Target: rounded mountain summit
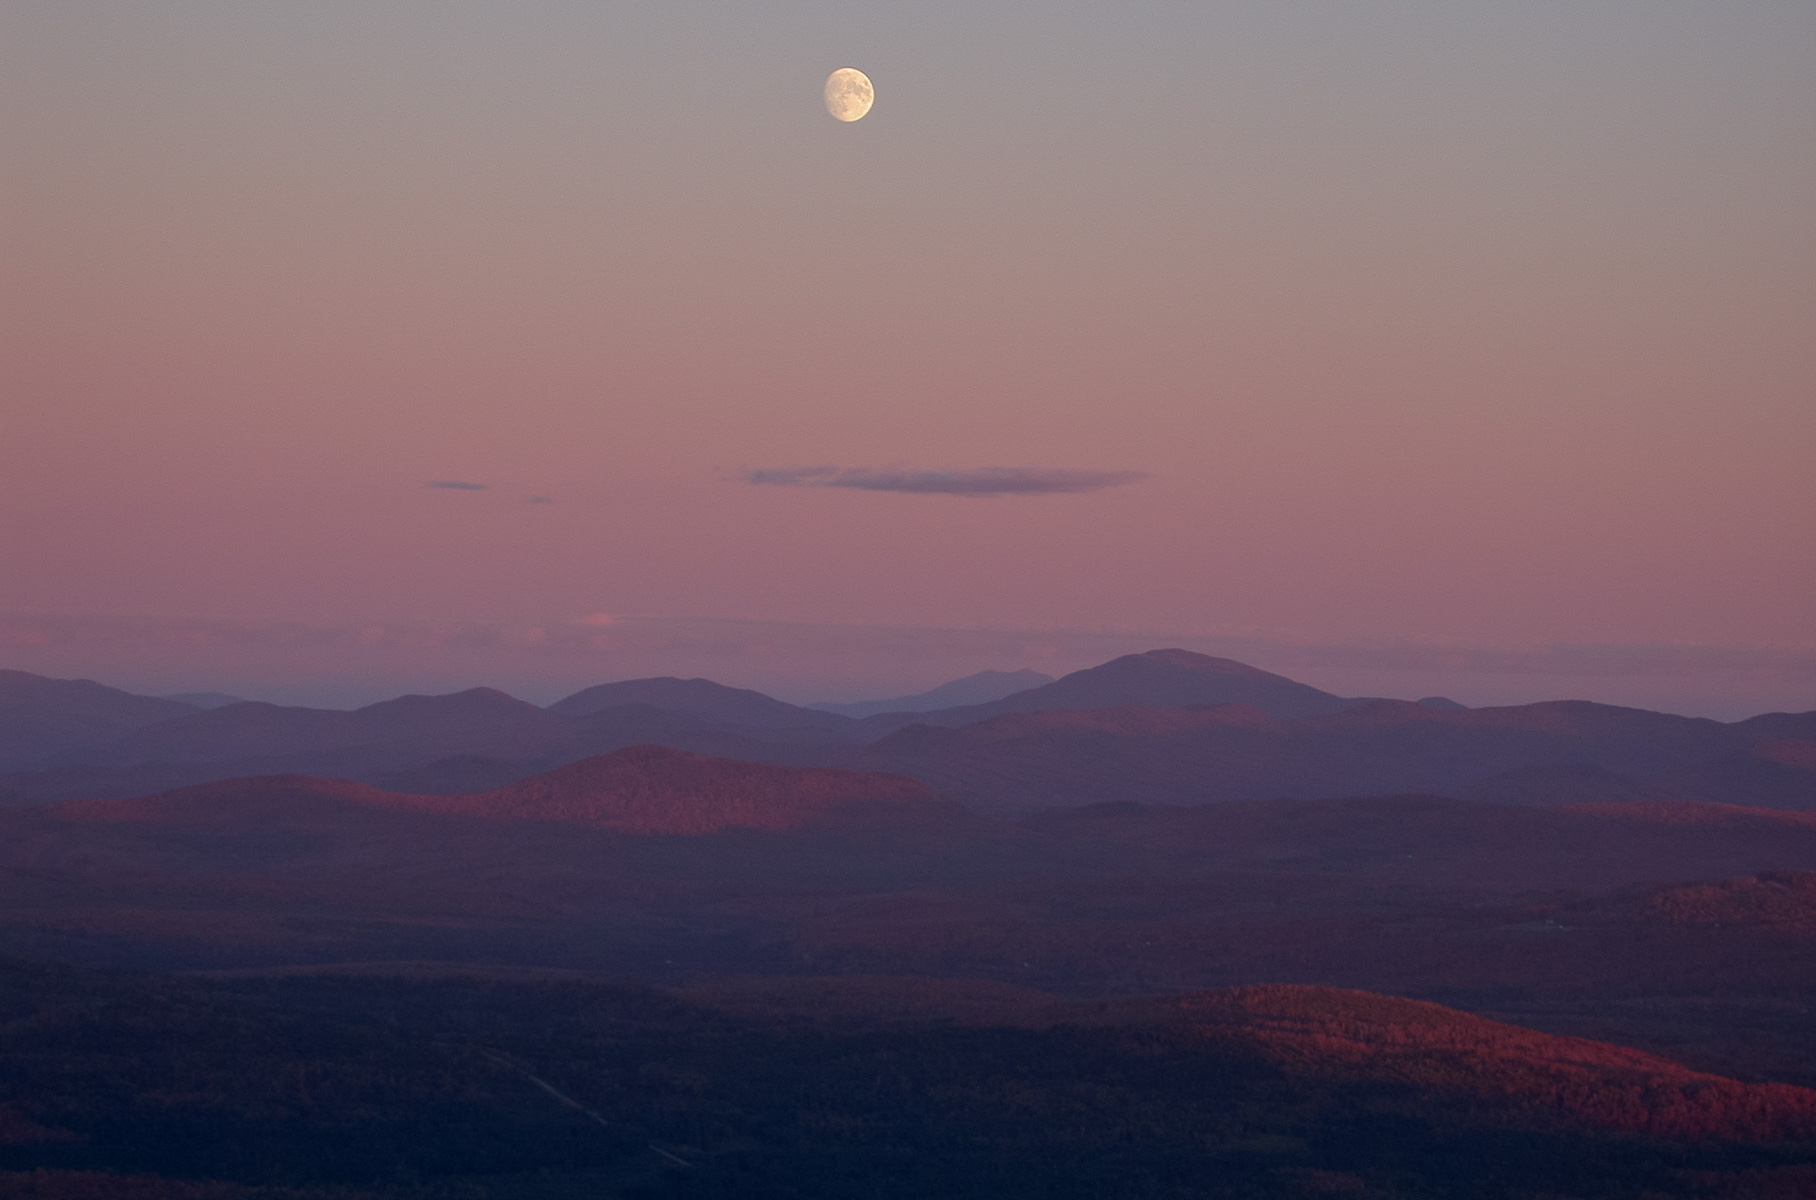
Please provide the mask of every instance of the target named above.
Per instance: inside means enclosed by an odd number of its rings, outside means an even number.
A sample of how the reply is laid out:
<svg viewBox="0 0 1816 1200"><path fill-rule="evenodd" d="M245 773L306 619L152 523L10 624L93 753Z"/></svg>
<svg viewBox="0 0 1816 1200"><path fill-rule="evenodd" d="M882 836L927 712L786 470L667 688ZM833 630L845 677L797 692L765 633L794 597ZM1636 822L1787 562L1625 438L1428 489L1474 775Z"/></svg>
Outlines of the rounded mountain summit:
<svg viewBox="0 0 1816 1200"><path fill-rule="evenodd" d="M1089 710L1130 706L1181 708L1244 703L1280 719L1322 715L1354 707L1357 702L1230 659L1174 648L1127 655L991 702L915 714L886 714L866 719L865 727L899 727L908 723L954 726L970 724L998 716L1062 710Z"/></svg>

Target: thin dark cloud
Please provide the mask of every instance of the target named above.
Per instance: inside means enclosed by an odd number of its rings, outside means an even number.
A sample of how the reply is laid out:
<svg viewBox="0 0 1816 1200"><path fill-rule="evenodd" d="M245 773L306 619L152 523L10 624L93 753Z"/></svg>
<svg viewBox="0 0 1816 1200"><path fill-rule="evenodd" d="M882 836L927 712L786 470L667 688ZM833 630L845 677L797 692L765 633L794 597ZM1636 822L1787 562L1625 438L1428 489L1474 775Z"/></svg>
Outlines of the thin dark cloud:
<svg viewBox="0 0 1816 1200"><path fill-rule="evenodd" d="M915 470L906 469L819 466L795 468L762 468L746 470L743 480L752 485L834 488L915 494L935 494L974 497L1085 493L1133 483L1149 477L1145 472L1054 468L987 467L983 468Z"/></svg>
<svg viewBox="0 0 1816 1200"><path fill-rule="evenodd" d="M471 491L487 490L488 485L474 482L451 480L432 480L425 483L428 488Z"/></svg>

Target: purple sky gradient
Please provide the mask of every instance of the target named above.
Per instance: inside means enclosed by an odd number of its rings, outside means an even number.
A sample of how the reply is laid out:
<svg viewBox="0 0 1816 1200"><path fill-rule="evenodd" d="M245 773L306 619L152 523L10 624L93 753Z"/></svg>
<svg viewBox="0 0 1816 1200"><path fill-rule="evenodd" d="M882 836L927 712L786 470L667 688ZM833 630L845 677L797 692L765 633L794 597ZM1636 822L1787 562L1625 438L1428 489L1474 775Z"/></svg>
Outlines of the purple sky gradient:
<svg viewBox="0 0 1816 1200"><path fill-rule="evenodd" d="M1283 646L1682 647L1671 673L1589 695L1665 706L1816 707L1796 667L1816 643L1816 88L1816 8L1788 3L900 5L297 2L19 0L0 11L5 223L0 224L0 612L155 624L209 619L354 628L389 621L552 630L599 611L650 622L784 623L791 629L958 630L1117 630ZM1139 484L990 498L918 488L748 486L750 464L832 464L902 472L1134 472ZM173 690L276 677L277 659L217 647L166 662ZM471 678L483 662L428 642L388 657L386 680ZM825 116L819 83L840 64L874 78L876 109L851 126ZM0 665L126 679L140 660L13 647ZM748 665L731 681L789 689L859 685L855 671ZM1720 655L1783 654L1786 671L1748 694ZM880 692L936 681L882 655L872 665ZM1029 664L992 651L939 659L944 674ZM350 657L338 669L353 691L378 678ZM1393 691L1350 674L1337 690Z"/></svg>

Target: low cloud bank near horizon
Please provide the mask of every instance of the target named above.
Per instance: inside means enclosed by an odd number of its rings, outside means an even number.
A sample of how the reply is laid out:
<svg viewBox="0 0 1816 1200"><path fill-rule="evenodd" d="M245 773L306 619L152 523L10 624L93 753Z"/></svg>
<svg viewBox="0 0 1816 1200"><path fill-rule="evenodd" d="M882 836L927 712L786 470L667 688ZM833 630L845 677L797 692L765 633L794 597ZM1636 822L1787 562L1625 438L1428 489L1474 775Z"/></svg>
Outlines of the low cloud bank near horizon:
<svg viewBox="0 0 1816 1200"><path fill-rule="evenodd" d="M1474 707L1575 698L1734 721L1763 712L1816 710L1816 647L1629 644L1462 645L1392 640L1304 640L1264 633L1213 635L1141 630L971 629L614 616L597 612L537 623L376 619L270 620L114 615L0 613L0 667L62 678L86 678L144 694L215 691L280 702L344 708L413 692L492 686L543 704L602 681L669 675L701 676L797 702L856 701L913 693L982 670L1032 668L1056 676L1127 654L1171 646L1234 659L1343 695L1413 699L1438 693Z"/></svg>
<svg viewBox="0 0 1816 1200"><path fill-rule="evenodd" d="M1090 492L1137 482L1150 477L1143 471L1005 467L921 469L814 466L810 467L746 469L742 477L747 484L764 486L835 488L894 493L951 495L980 498L1013 495L1073 494Z"/></svg>

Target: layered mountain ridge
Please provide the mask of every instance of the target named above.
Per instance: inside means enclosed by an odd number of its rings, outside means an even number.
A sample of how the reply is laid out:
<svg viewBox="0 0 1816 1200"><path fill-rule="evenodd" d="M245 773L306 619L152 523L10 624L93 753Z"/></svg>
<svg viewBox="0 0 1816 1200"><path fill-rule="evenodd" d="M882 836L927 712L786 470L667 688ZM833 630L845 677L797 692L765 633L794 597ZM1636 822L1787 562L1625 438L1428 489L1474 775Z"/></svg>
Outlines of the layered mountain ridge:
<svg viewBox="0 0 1816 1200"><path fill-rule="evenodd" d="M852 718L697 679L661 678L597 685L542 709L486 687L440 696L406 696L347 712L242 702L206 709L12 672L0 681L0 765L0 792L15 803L83 796L125 796L237 776L289 773L349 778L394 791L458 794L486 791L586 758L644 744L775 765L851 768L908 775L980 811L1013 812L1122 799L1169 804L1393 792L1438 792L1516 804L1679 799L1786 808L1816 807L1816 714L1771 714L1729 724L1578 701L1473 709L1427 701L1349 700L1243 664L1176 649L1122 657L984 704Z"/></svg>

